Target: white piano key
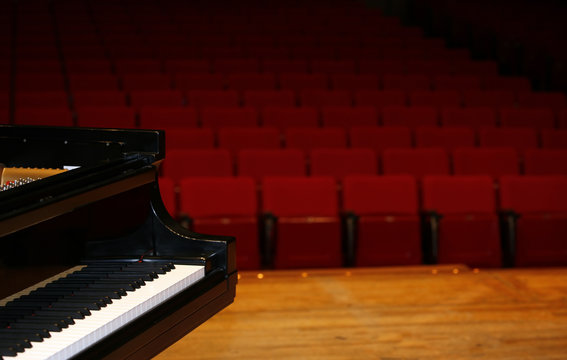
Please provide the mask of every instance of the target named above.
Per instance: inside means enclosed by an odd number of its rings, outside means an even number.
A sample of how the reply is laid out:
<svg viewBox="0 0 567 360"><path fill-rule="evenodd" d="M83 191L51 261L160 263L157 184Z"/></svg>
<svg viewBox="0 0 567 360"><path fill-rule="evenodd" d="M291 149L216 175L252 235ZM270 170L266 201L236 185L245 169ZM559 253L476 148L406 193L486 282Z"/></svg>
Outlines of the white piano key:
<svg viewBox="0 0 567 360"><path fill-rule="evenodd" d="M89 346L94 344L126 324L160 304L204 277L204 267L191 265L176 265L174 269L162 275L138 289L128 292L126 296L114 301L106 307L96 311L92 311L91 315L84 318L76 320L75 324L59 332L51 332L51 337L46 339L42 342L33 342L31 348L13 357L4 356L6 359L27 360L50 360L67 359L77 354Z"/></svg>

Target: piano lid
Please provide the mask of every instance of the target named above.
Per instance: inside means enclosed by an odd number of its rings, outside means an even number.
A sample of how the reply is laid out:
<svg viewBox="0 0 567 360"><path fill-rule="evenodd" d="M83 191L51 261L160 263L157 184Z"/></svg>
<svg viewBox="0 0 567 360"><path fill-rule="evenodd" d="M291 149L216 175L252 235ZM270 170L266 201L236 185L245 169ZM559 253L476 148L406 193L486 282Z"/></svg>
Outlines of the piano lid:
<svg viewBox="0 0 567 360"><path fill-rule="evenodd" d="M0 192L0 237L74 210L86 204L103 199L155 180L155 166L165 157L164 132L155 130L130 130L50 127L42 126L20 126L0 125L0 163L4 167L10 167L61 169L69 168L74 170L67 171Z"/></svg>

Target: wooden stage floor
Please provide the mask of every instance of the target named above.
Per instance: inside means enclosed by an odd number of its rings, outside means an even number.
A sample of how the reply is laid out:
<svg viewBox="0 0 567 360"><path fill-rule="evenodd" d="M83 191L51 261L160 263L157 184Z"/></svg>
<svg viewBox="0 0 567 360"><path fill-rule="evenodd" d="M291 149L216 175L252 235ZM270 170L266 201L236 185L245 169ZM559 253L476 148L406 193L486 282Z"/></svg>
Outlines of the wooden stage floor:
<svg viewBox="0 0 567 360"><path fill-rule="evenodd" d="M474 270L463 266L422 267L277 271L253 272L242 272L234 303L159 355L155 359L373 359L390 360L413 359L567 359L567 268Z"/></svg>

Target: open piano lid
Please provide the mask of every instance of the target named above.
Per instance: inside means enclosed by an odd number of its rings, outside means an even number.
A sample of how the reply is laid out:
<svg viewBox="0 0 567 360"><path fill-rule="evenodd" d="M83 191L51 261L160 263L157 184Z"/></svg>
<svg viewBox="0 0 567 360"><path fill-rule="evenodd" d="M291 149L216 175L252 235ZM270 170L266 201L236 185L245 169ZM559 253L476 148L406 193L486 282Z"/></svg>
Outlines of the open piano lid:
<svg viewBox="0 0 567 360"><path fill-rule="evenodd" d="M78 264L93 260L114 261L155 261L165 259L182 264L204 265L205 277L190 288L77 355L79 359L124 358L140 359L151 358L232 302L235 294L236 277L234 238L193 233L180 226L167 212L161 200L157 179L158 165L165 156L164 131L18 126L0 126L0 163L5 167L61 168L71 166L70 170L0 192L0 263L1 299Z"/></svg>

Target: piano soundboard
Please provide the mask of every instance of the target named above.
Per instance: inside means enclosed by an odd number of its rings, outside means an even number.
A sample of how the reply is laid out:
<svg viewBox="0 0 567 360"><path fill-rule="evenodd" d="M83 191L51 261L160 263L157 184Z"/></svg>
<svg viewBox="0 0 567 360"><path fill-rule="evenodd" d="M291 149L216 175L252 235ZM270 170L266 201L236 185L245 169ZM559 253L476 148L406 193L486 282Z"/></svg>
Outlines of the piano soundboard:
<svg viewBox="0 0 567 360"><path fill-rule="evenodd" d="M193 233L180 226L167 212L161 200L157 176L160 161L165 157L163 131L10 126L0 126L0 245L3 249L0 256L0 288L18 287L17 291L7 294L0 291L0 359L150 359L233 301L237 279L234 238ZM43 278L40 270L31 286L16 283L17 275L25 270L35 276L35 269L66 268L63 272Z"/></svg>

